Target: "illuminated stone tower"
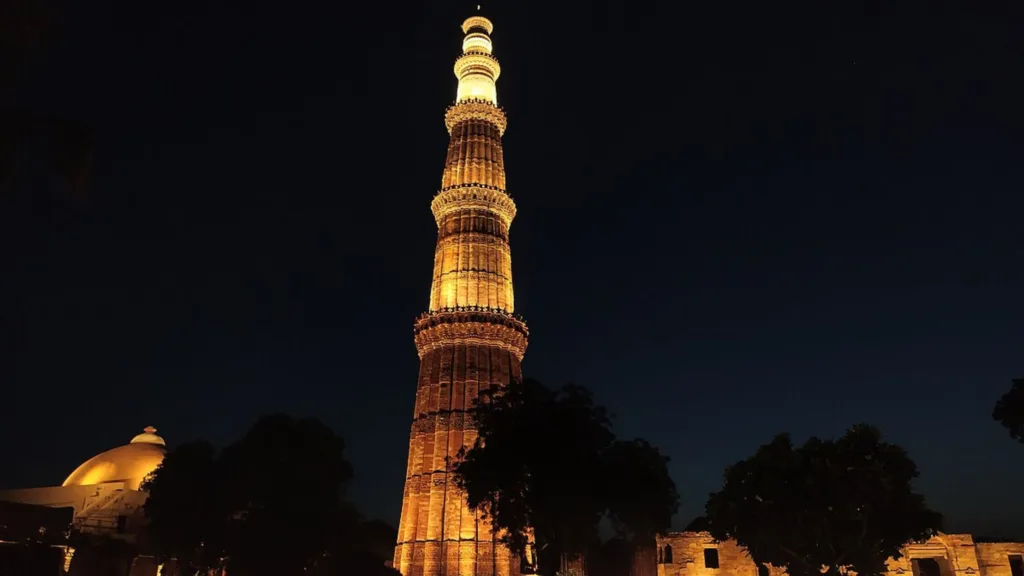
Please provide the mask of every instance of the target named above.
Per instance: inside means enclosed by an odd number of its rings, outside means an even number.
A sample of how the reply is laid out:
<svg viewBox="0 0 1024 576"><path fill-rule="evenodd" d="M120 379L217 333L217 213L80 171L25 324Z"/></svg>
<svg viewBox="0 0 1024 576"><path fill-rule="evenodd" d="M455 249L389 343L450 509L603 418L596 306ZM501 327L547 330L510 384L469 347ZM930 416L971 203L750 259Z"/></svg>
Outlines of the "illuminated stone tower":
<svg viewBox="0 0 1024 576"><path fill-rule="evenodd" d="M525 324L513 315L514 302L508 231L517 209L507 193L501 141L507 118L497 104L496 84L501 68L491 53L493 23L476 15L463 22L463 52L453 67L459 83L455 102L444 115L450 138L440 190L430 205L439 228L428 311L418 319L413 328L420 364L400 525L393 566L407 576L507 576L519 573L519 561L492 537L491 526L466 506L465 496L452 483L447 458L454 458L461 447L472 444L477 434L466 412L481 391L519 378L528 335Z"/></svg>

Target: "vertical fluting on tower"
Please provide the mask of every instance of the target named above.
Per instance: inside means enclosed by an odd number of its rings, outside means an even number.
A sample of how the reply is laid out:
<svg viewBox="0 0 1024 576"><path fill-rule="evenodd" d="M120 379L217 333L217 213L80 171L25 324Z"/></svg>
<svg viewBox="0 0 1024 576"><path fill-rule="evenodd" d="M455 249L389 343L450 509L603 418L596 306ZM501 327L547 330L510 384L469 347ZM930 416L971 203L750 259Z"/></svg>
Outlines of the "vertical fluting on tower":
<svg viewBox="0 0 1024 576"><path fill-rule="evenodd" d="M517 209L506 191L501 137L506 127L506 116L497 105L496 81L501 69L491 52L492 22L477 15L463 22L463 52L454 66L459 83L456 100L444 116L450 137L440 190L430 205L439 229L428 308L413 327L420 364L403 502L394 566L406 576L513 576L519 573L519 561L496 539L488 522L467 506L465 497L450 480L450 465L462 447L473 443L478 434L467 411L481 392L519 378L528 335L525 324L515 316L508 231Z"/></svg>

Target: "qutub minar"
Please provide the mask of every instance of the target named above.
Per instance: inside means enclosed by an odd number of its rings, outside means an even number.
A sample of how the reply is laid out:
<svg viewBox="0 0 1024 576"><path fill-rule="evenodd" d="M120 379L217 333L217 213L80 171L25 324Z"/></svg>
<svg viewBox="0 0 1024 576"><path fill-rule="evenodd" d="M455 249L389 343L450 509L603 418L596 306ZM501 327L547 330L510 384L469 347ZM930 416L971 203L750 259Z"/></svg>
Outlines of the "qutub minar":
<svg viewBox="0 0 1024 576"><path fill-rule="evenodd" d="M508 231L517 209L507 192L501 139L506 127L506 116L497 104L496 82L501 68L492 54L492 22L476 15L463 21L463 52L453 67L458 81L457 98L444 117L450 139L439 192L430 205L439 228L428 310L415 322L414 333L420 364L404 494L394 565L404 576L506 576L520 573L520 561L495 539L490 524L467 505L465 497L451 481L450 462L462 447L474 443L477 433L466 413L481 391L519 378L528 335L526 325L515 316Z"/></svg>
<svg viewBox="0 0 1024 576"><path fill-rule="evenodd" d="M478 437L466 413L481 390L505 385L519 376L528 336L525 324L514 316L508 232L516 207L506 192L501 142L507 119L497 105L495 84L501 69L491 54L491 21L475 15L463 22L463 51L454 68L459 81L456 103L447 110L446 123L451 137L440 191L431 205L439 230L428 312L415 323L415 341L421 361L398 540L393 565L405 576L519 576L522 566L494 536L490 525L471 509L450 480L448 460ZM0 524L8 538L0 538L0 556L15 554L27 542L39 539L41 525L54 527L49 533L66 535L48 548L52 574L86 575L97 561L69 546L65 529L70 522L83 536L121 540L120 558L129 563L128 576L156 576L179 573L176 559L163 563L137 546L146 522L142 507L148 496L141 484L165 458L165 441L149 426L128 444L107 450L85 461L60 485L0 491ZM890 559L882 576L1024 576L1024 542L997 542L964 534L938 534L926 542L906 544L899 560ZM787 576L784 569L756 564L734 540L716 541L707 532L672 532L636 549L628 576ZM578 563L577 574L585 575L585 563ZM44 558L36 548L28 548L35 557Z"/></svg>
<svg viewBox="0 0 1024 576"><path fill-rule="evenodd" d="M405 576L518 576L522 564L495 538L489 523L467 505L465 498L451 481L450 464L462 447L472 444L478 435L466 413L481 391L519 378L528 335L525 324L515 316L508 230L517 210L506 189L501 139L506 127L506 115L497 105L496 81L501 69L491 53L493 24L482 16L472 16L463 22L463 52L454 65L458 83L456 100L444 116L450 139L440 190L431 204L438 231L428 311L415 322L414 333L420 364L402 509L393 566ZM756 565L745 551L733 541L717 541L705 532L671 532L636 550L629 576L786 576L784 569ZM1024 576L1024 543L977 542L968 534L940 534L923 543L907 543L900 560L888 560L886 576Z"/></svg>

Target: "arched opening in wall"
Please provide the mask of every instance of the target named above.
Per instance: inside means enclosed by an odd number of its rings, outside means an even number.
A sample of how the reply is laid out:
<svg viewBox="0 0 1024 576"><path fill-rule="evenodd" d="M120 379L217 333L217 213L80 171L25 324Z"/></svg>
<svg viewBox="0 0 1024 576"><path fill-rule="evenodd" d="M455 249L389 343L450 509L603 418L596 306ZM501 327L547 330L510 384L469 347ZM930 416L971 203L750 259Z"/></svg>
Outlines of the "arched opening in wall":
<svg viewBox="0 0 1024 576"><path fill-rule="evenodd" d="M670 545L666 545L664 548L664 552L663 556L665 564L672 564L673 562L672 553L672 549Z"/></svg>
<svg viewBox="0 0 1024 576"><path fill-rule="evenodd" d="M758 567L758 576L770 576L770 572L768 567L764 564L759 564Z"/></svg>

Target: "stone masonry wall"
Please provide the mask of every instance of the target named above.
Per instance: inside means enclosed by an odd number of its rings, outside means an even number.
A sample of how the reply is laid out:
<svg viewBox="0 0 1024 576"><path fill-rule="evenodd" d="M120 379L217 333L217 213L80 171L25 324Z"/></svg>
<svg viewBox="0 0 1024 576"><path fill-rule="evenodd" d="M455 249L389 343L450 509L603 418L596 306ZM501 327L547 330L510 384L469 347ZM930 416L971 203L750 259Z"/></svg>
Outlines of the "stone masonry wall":
<svg viewBox="0 0 1024 576"><path fill-rule="evenodd" d="M941 534L926 542L909 544L904 548L902 558L888 561L888 576L922 576L914 560L935 559L941 576L1017 576L1011 573L1010 556L1024 554L1024 542L1010 543L975 543L970 534ZM657 563L656 576L766 576L764 571L759 575L759 569L743 548L732 541L716 542L708 533L678 532L656 538L657 554L653 560ZM717 550L718 568L709 567L705 561L705 549ZM785 576L785 569L765 566L768 576ZM650 573L650 569L637 567L633 573ZM649 555L636 560L648 563L652 560Z"/></svg>
<svg viewBox="0 0 1024 576"><path fill-rule="evenodd" d="M717 542L707 533L682 532L670 534L657 538L658 553L657 557L658 563L657 576L758 576L757 567L744 550L733 541ZM705 565L705 549L717 550L719 568L711 568ZM770 576L780 576L785 573L780 570Z"/></svg>
<svg viewBox="0 0 1024 576"><path fill-rule="evenodd" d="M1020 556L1024 562L1024 542L1014 542L1012 543L978 543L976 546L980 572L985 576L1011 576L1010 561L1010 556Z"/></svg>

